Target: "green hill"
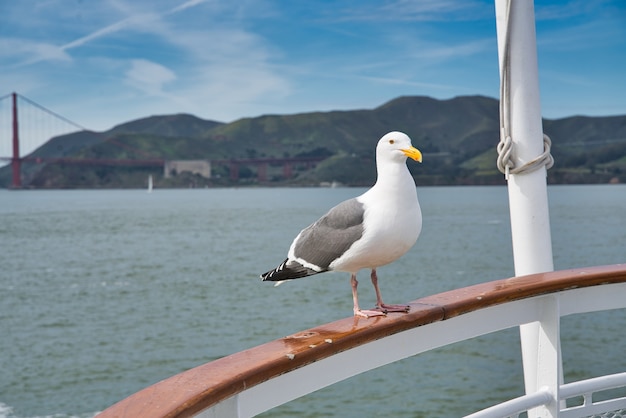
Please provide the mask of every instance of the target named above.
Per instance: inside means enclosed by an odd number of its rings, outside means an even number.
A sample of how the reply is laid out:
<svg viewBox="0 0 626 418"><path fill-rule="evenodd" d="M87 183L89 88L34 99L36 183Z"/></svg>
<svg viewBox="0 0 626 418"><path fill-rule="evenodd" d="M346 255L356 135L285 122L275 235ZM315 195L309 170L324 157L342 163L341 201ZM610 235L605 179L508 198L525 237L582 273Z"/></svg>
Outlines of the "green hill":
<svg viewBox="0 0 626 418"><path fill-rule="evenodd" d="M284 178L281 164L268 165L263 183L269 185L313 185L335 181L349 185L370 185L375 178L374 147L380 136L392 130L404 131L413 139L413 143L425 154L423 164L408 164L418 184L504 184L503 176L495 168L496 147L499 137L498 103L495 99L479 96L466 96L445 100L438 100L426 97L400 97L374 109L306 113L291 115L269 115L242 119L227 124L199 119L191 115L154 116L121 124L106 132L79 132L51 139L31 155L38 157L71 157L93 162L104 159L143 160L213 160L317 157L324 160L313 167L309 164L296 164L291 179ZM626 181L626 116L604 117L578 117L544 121L544 130L552 139L556 165L549 172L549 181L553 183L603 183L611 181ZM146 166L76 165L50 163L46 164L25 164L24 182L27 187L143 187L149 174L155 178L155 187L176 187L257 184L259 165L240 165L237 180L231 180L232 168L225 164L213 164L213 176L210 180L186 172L165 180L162 168ZM0 169L0 185L9 185L9 168Z"/></svg>

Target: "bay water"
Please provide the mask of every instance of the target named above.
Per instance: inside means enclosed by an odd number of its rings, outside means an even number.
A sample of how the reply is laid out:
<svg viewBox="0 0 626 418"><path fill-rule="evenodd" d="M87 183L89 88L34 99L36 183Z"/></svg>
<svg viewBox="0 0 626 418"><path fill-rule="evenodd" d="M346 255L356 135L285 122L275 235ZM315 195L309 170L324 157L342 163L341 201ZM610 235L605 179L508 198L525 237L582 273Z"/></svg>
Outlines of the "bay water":
<svg viewBox="0 0 626 418"><path fill-rule="evenodd" d="M144 190L100 190L0 191L0 418L67 417L91 417L122 398L169 376L220 357L353 314L348 274L328 273L274 287L257 277L283 260L293 236L336 204L365 190L356 188L244 188L240 189ZM518 330L512 329L448 346L359 375L265 413L269 417L362 417L380 415L407 417L457 417L523 393ZM415 247L397 262L379 269L381 289L387 303L399 303L436 293L514 275L506 187L418 187L424 220L423 232ZM549 194L555 269L626 263L626 185L549 186ZM566 381L626 370L626 312L618 310L562 318L563 348ZM366 272L362 272L359 296L363 307L374 306L374 295Z"/></svg>

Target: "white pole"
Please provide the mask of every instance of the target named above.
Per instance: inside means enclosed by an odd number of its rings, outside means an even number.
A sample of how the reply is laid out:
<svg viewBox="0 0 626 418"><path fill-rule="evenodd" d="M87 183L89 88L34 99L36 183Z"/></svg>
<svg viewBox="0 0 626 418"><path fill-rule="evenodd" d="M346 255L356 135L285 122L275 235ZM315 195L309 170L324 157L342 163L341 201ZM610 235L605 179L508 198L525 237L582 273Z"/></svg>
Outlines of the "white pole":
<svg viewBox="0 0 626 418"><path fill-rule="evenodd" d="M515 167L519 167L541 155L544 150L539 90L534 13L534 6L532 0L495 0L499 56L502 82L508 29L508 48L509 64L507 68L508 76L508 92L510 128L508 132L513 142L512 161ZM538 170L508 175L508 187L514 259L516 276L552 271L553 264L547 192L546 169L543 165ZM526 393L534 393L539 389L544 371L538 373L537 364L547 365L540 357L540 322L520 326ZM507 10L510 6L509 19L507 27ZM560 375L560 364L555 366ZM550 415L556 416L552 410Z"/></svg>
<svg viewBox="0 0 626 418"><path fill-rule="evenodd" d="M510 87L511 121L510 133L513 143L514 151L512 156L516 167L520 166L542 154L544 149L539 89L533 2L531 0L496 0L496 7L499 51L501 61L503 51L506 26L506 9L509 1L511 5L510 62ZM510 174L508 184L514 251L515 273L521 275L552 271L553 267L546 178L547 173L545 166L534 171L517 174Z"/></svg>

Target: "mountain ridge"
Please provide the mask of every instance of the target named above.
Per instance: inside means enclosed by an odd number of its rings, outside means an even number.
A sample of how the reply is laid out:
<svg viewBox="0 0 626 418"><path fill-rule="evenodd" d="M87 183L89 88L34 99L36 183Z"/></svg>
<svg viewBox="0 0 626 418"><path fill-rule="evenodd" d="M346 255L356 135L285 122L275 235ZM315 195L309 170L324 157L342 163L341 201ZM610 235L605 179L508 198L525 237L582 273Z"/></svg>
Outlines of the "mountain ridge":
<svg viewBox="0 0 626 418"><path fill-rule="evenodd" d="M311 157L327 158L314 167L296 167L292 178L282 178L281 167L270 167L266 178L259 180L258 166L241 167L235 182L229 167L214 167L212 180L188 175L166 180L158 169L142 167L77 167L46 164L24 169L28 187L141 187L149 174L154 176L156 187L225 186L252 184L277 185L317 185L324 182L338 182L348 185L368 185L375 179L374 148L379 138L391 130L405 131L425 155L424 164L410 167L418 184L505 184L495 165L495 148L499 140L499 119L498 100L489 97L476 95L440 100L425 96L400 96L372 109L343 110L251 117L225 123L202 119L190 114L154 115L119 124L104 132L83 131L54 138L32 153L32 157L48 158L53 157L99 159L203 159L210 160ZM626 181L626 115L596 117L582 116L543 120L545 133L552 137L555 166L549 173L550 183L601 183ZM0 170L0 184L9 185L6 167Z"/></svg>

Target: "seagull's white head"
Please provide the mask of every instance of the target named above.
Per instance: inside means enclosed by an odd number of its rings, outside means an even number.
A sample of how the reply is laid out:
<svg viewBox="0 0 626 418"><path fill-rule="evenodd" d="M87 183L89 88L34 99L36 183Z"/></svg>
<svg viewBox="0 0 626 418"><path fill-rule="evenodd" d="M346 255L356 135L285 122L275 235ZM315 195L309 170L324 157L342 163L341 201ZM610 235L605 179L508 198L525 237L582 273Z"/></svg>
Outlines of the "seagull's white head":
<svg viewBox="0 0 626 418"><path fill-rule="evenodd" d="M405 133L394 131L385 135L379 140L376 151L377 160L394 160L402 162L406 161L407 157L419 162L422 163L422 154L418 149L412 146L410 138Z"/></svg>

